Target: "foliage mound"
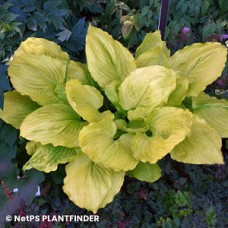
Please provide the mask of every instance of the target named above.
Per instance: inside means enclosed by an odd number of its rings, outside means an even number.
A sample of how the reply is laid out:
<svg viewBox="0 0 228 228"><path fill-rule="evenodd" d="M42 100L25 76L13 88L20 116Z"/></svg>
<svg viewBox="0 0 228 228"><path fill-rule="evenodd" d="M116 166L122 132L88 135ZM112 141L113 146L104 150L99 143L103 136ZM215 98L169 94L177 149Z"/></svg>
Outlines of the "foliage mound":
<svg viewBox="0 0 228 228"><path fill-rule="evenodd" d="M100 208L111 202L123 184L125 175L135 178L142 181L153 182L160 178L161 170L157 162L169 154L175 161L193 164L223 164L223 157L221 152L222 142L221 137L228 137L228 102L224 100L218 100L203 93L206 87L218 78L221 74L226 61L226 48L219 43L197 43L180 50L170 57L170 52L161 38L159 31L148 33L136 51L135 57L117 41L108 34L97 28L89 26L86 42L86 51L87 65L72 60L57 44L41 38L29 38L21 44L15 53L9 67L9 76L15 90L5 93L4 109L0 111L0 117L6 122L19 129L21 136L29 141L26 146L27 152L31 157L22 169L27 170L34 168L48 173L57 169L58 165L67 163L63 189L70 199L77 205L95 213Z"/></svg>

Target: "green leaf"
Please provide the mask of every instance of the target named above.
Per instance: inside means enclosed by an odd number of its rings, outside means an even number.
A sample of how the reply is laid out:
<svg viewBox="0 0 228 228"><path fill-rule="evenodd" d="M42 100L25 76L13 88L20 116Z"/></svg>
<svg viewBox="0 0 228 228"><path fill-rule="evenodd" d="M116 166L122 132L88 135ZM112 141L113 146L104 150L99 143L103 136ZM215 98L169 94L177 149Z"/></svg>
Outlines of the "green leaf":
<svg viewBox="0 0 228 228"><path fill-rule="evenodd" d="M66 87L66 92L68 100L72 108L85 120L89 122L94 122L99 121L103 118L105 113L101 114L98 110L103 104L103 97L99 90L98 90L94 87L86 85L82 85L78 80L74 79L67 82Z"/></svg>
<svg viewBox="0 0 228 228"><path fill-rule="evenodd" d="M16 147L17 142L18 138L18 130L11 126L12 125L7 124L0 120L0 139L1 151L4 151L3 146L5 144L7 149L8 147L9 149L10 150ZM11 152L13 152L12 150Z"/></svg>
<svg viewBox="0 0 228 228"><path fill-rule="evenodd" d="M59 146L55 147L54 146L50 144L46 145L41 145L40 143L30 142L29 142L26 147L28 154L32 155L28 162L24 165L23 169L26 170L33 168L37 169L37 170L46 172L46 173L57 170L58 164L64 164L69 162L72 161L80 150L79 148L68 148Z"/></svg>
<svg viewBox="0 0 228 228"><path fill-rule="evenodd" d="M79 136L79 143L82 151L90 157L90 159L97 163L104 165L104 167L114 169L116 172L121 170L125 171L129 170L134 169L138 162L133 158L131 147L132 135L126 134L121 135L119 139L114 140L114 137L117 132L117 128L113 120L113 116L110 115L101 121L100 122L92 123L82 129Z"/></svg>
<svg viewBox="0 0 228 228"><path fill-rule="evenodd" d="M68 41L70 37L72 34L72 33L69 29L65 28L63 28L63 30L57 34L56 35L61 42Z"/></svg>
<svg viewBox="0 0 228 228"><path fill-rule="evenodd" d="M23 178L17 179L17 181L14 180L14 186L19 188L19 189L18 199L16 200L16 196L14 197L15 201L18 201L19 201L19 199L25 202L26 202L27 205L31 205L35 195L37 192L37 186L40 186L42 182L46 181L45 180L45 177L43 173L38 171L34 169L33 169L25 172L25 177Z"/></svg>
<svg viewBox="0 0 228 228"><path fill-rule="evenodd" d="M212 206L210 206L205 212L205 219L208 227L209 225L211 228L211 226L215 227L217 223L218 219L217 221L216 209Z"/></svg>
<svg viewBox="0 0 228 228"><path fill-rule="evenodd" d="M137 68L133 58L132 54L117 41L112 38L109 34L105 32L100 29L90 26L89 26L87 35L86 40L86 57L87 55L88 68L94 80L98 82L99 85L103 88L109 84L113 81L117 81L120 83L133 71Z"/></svg>
<svg viewBox="0 0 228 228"><path fill-rule="evenodd" d="M140 68L131 73L124 81L121 85L119 89L120 105L125 110L130 110L128 113L128 117L130 120L134 119L143 118L147 115L157 107L166 104L169 96L171 92L175 89L176 85L176 76L175 72L166 68L162 66L152 66L148 67Z"/></svg>
<svg viewBox="0 0 228 228"><path fill-rule="evenodd" d="M227 12L228 11L228 7L226 1L227 0L219 0L219 5L222 11L223 12Z"/></svg>
<svg viewBox="0 0 228 228"><path fill-rule="evenodd" d="M203 17L206 13L210 5L210 3L206 0L204 0L203 4L201 8L201 14Z"/></svg>
<svg viewBox="0 0 228 228"><path fill-rule="evenodd" d="M11 200L5 200L4 198L6 197L3 191L2 185L0 185L0 198L1 202L0 207L1 211L1 215L3 215L3 213L7 214L16 212L17 208L21 207L21 202L23 202L27 204L27 205L31 205L32 202L37 191L37 186L39 186L45 179L43 173L40 172L36 170L31 170L27 171L25 176L23 177L25 178L18 178L18 174L16 170L15 171L11 170L11 173L8 173L8 175L6 179L4 177L4 181L6 186L9 190L12 193L14 188L18 188L18 192L17 193L13 193L13 196Z"/></svg>
<svg viewBox="0 0 228 228"><path fill-rule="evenodd" d="M135 169L132 170L127 172L127 174L128 176L133 177L141 181L145 181L150 183L154 182L160 178L161 176L161 171L160 167L156 164L145 163L139 162Z"/></svg>
<svg viewBox="0 0 228 228"><path fill-rule="evenodd" d="M116 194L119 192L124 180L125 172L116 172L110 169L107 169L102 166L97 164L93 162L83 153L79 153L76 157L74 161L70 162L66 167L66 176L64 182L63 190L74 203L81 208L85 208L90 211L96 213L99 208L103 208L107 204L111 202Z"/></svg>
<svg viewBox="0 0 228 228"><path fill-rule="evenodd" d="M182 192L179 190L178 190L175 195L175 202L178 206L182 207L187 206L189 206L190 201L190 197L188 192Z"/></svg>
<svg viewBox="0 0 228 228"><path fill-rule="evenodd" d="M136 58L137 58L145 53L149 52L152 54L154 50L157 50L157 54L158 58L159 58L164 55L166 55L163 57L169 58L170 54L170 51L167 49L166 44L163 40L162 42L160 30L158 30L152 33L147 33L143 41L137 49L136 52Z"/></svg>
<svg viewBox="0 0 228 228"><path fill-rule="evenodd" d="M192 114L187 110L171 107L162 107L164 108L159 108L149 115L146 119L149 127L149 131L145 133L136 133L132 142L132 148L134 157L139 160L143 162L157 163L158 160L162 158L167 154L178 144L183 141L190 131L192 122Z"/></svg>
<svg viewBox="0 0 228 228"><path fill-rule="evenodd" d="M5 90L11 90L11 85L10 87L9 79L7 73L8 66L6 65L0 64L0 91Z"/></svg>
<svg viewBox="0 0 228 228"><path fill-rule="evenodd" d="M172 150L171 155L172 159L180 162L192 164L224 164L223 157L221 151L222 142L220 136L217 131L209 126L204 119L201 118L196 115L193 115L193 122L190 135L188 135L184 141L179 144Z"/></svg>
<svg viewBox="0 0 228 228"><path fill-rule="evenodd" d="M227 52L225 47L219 43L213 42L215 43L207 43L203 44L199 43L196 43L190 46L188 46L181 50L176 52L169 60L169 67L174 70L178 72L178 75L188 78L190 83L188 91L186 96L196 96L205 89L207 85L211 84L214 81L220 76L225 65Z"/></svg>
<svg viewBox="0 0 228 228"><path fill-rule="evenodd" d="M197 97L193 97L192 101L193 107L193 113L201 117L206 120L206 121L210 126L214 128L219 132L220 136L224 138L228 138L228 101L224 100L219 100L214 97L211 97L207 95L202 93Z"/></svg>
<svg viewBox="0 0 228 228"><path fill-rule="evenodd" d="M20 131L21 129L20 135L25 138L32 141L39 142L42 144L52 144L55 146L77 147L78 145L78 138L80 130L87 124L81 121L79 116L68 106L63 104L50 104L52 105L45 106L38 109L28 116L26 117L21 126Z"/></svg>
<svg viewBox="0 0 228 228"><path fill-rule="evenodd" d="M23 96L19 93L16 91L10 91L5 93L4 107L3 112L1 109L0 112L0 118L4 120L6 122L10 124L14 127L18 129L20 128L21 124L27 115L28 115L40 107L38 104L33 101L27 96Z"/></svg>

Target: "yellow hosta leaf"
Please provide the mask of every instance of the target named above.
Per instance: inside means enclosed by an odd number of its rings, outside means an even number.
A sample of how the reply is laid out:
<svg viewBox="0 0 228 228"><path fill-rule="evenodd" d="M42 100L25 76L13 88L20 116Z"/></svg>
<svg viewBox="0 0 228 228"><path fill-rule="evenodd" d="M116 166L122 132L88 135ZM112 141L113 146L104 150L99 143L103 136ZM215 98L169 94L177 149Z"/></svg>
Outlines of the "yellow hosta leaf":
<svg viewBox="0 0 228 228"><path fill-rule="evenodd" d="M91 212L96 213L98 209L106 206L106 204L110 203L118 192L119 192L124 180L125 172L116 172L110 169L107 169L102 166L97 164L93 162L83 153L79 153L73 161L69 163L66 167L66 176L64 180L64 184L63 189L70 199L72 201L78 206L82 208L85 208Z"/></svg>
<svg viewBox="0 0 228 228"><path fill-rule="evenodd" d="M149 51L147 51L139 56L136 60L136 63L138 68L145 67L149 66L158 65L166 66L167 64L167 58L161 47L154 47L156 48L153 48Z"/></svg>
<svg viewBox="0 0 228 228"><path fill-rule="evenodd" d="M182 142L189 133L191 128L192 118L192 114L187 110L180 109L172 107L162 107L164 108L159 108L152 113L147 117L147 121L149 126L149 132L145 133L136 133L136 134L132 142L132 148L134 157L139 160L143 162L157 163L158 160L162 158L172 150L178 143Z"/></svg>
<svg viewBox="0 0 228 228"><path fill-rule="evenodd" d="M32 156L38 148L40 144L40 143L35 142L33 141L29 141L26 145L26 151L28 155Z"/></svg>
<svg viewBox="0 0 228 228"><path fill-rule="evenodd" d="M67 53L62 51L60 46L59 46L55 43L47 40L47 39L31 37L21 43L20 47L15 51L14 56L16 58L27 55L44 56L48 56L55 59L59 59L68 61L69 59L69 57Z"/></svg>
<svg viewBox="0 0 228 228"><path fill-rule="evenodd" d="M65 74L67 65L65 61L58 59L54 59L48 56L40 56L38 57L34 55L23 55L19 56L15 56L10 64L8 72L9 72L10 79L15 89L23 95L27 95L33 100L42 105L53 103L60 103L60 98L57 92L59 86L60 88L64 82L65 84Z"/></svg>
<svg viewBox="0 0 228 228"><path fill-rule="evenodd" d="M68 81L72 79L76 79L80 81L83 85L94 85L95 83L90 74L88 70L87 65L82 63L71 60L68 65L67 68L66 77L66 81Z"/></svg>
<svg viewBox="0 0 228 228"><path fill-rule="evenodd" d="M188 90L189 84L189 80L186 78L182 78L184 77L177 76L176 81L176 87L174 91L171 94L168 100L168 106L175 106L173 107L180 105L186 96Z"/></svg>
<svg viewBox="0 0 228 228"><path fill-rule="evenodd" d="M160 30L158 30L152 33L147 33L143 41L137 49L136 52L136 58L137 58L141 55L142 55L147 52L154 50L154 48L160 48L160 53L158 53L158 57L160 55L165 55L166 58L169 58L170 54L170 51L167 49L166 44L165 42L161 40L161 35Z"/></svg>
<svg viewBox="0 0 228 228"><path fill-rule="evenodd" d="M145 132L149 129L148 128L145 124L143 120L130 121L128 124L125 120L121 119L117 119L116 121L115 119L115 123L118 129L119 130L130 133L134 133L132 134L139 132Z"/></svg>
<svg viewBox="0 0 228 228"><path fill-rule="evenodd" d="M193 111L193 113L201 117L206 120L206 121L209 125L217 130L221 137L226 138L228 138L228 109L223 107L224 106L215 106L211 105L213 106L204 106Z"/></svg>
<svg viewBox="0 0 228 228"><path fill-rule="evenodd" d="M92 123L82 129L79 136L79 143L82 151L90 157L90 159L97 163L102 164L104 167L113 169L117 171L123 170L124 171L134 169L138 162L134 159L131 148L132 135L128 134L121 135L119 139L114 140L114 137L117 131L117 127L113 121L113 117L111 116L100 121L101 122Z"/></svg>
<svg viewBox="0 0 228 228"><path fill-rule="evenodd" d="M53 103L58 103L62 101L63 95L62 87L65 82L65 76L67 68L68 62L70 61L69 57L67 53L63 52L59 46L53 42L40 38L36 38L32 37L21 43L20 47L16 50L13 59L10 63L9 70L8 70L11 81L15 89L23 95L27 95L33 100L42 105Z"/></svg>
<svg viewBox="0 0 228 228"><path fill-rule="evenodd" d="M228 107L228 100L222 99L217 99L216 97L212 97L208 95L203 92L201 93L196 97L192 97L192 107L194 110L198 108L200 108L204 106L219 106Z"/></svg>
<svg viewBox="0 0 228 228"><path fill-rule="evenodd" d="M222 99L220 100L203 93L202 93L197 97L193 97L192 101L193 113L194 113L199 116L206 120L207 123L218 131L221 137L226 138L228 137L228 101Z"/></svg>
<svg viewBox="0 0 228 228"><path fill-rule="evenodd" d="M85 120L89 122L95 122L101 120L104 116L103 114L98 111L98 110L103 104L103 97L99 90L98 90L94 87L86 85L82 85L78 80L74 79L67 82L66 87L66 92L68 100L72 108Z"/></svg>
<svg viewBox="0 0 228 228"><path fill-rule="evenodd" d="M175 89L176 85L176 76L175 72L166 68L162 66L152 66L148 67L140 68L131 73L124 81L121 85L119 89L120 105L125 110L130 110L128 113L128 117L130 120L134 119L143 118L149 114L152 110L159 106L166 104L168 100L170 93Z"/></svg>
<svg viewBox="0 0 228 228"><path fill-rule="evenodd" d="M21 124L27 115L28 115L40 107L37 103L33 101L27 96L23 96L19 93L16 91L9 91L4 94L5 97L4 102L4 107L3 112L1 109L0 112L0 118L4 120L7 123L18 129L19 129Z"/></svg>
<svg viewBox="0 0 228 228"><path fill-rule="evenodd" d="M114 104L117 110L122 111L122 109L119 103L119 83L118 81L114 81L112 82L108 85L106 86L104 90L105 94L112 103L113 104Z"/></svg>
<svg viewBox="0 0 228 228"><path fill-rule="evenodd" d="M207 85L211 84L214 81L220 76L225 65L227 52L225 47L219 43L213 42L215 43L206 43L204 44L200 43L196 43L190 46L188 46L181 50L176 52L169 60L169 67L175 71L177 71L180 76L185 77L190 80L189 88L186 96L196 96L205 89Z"/></svg>
<svg viewBox="0 0 228 228"><path fill-rule="evenodd" d="M132 170L127 172L127 175L131 177L133 177L141 181L145 181L150 183L154 182L160 178L161 176L161 170L158 164L151 164L147 162L145 163L139 162L135 169Z"/></svg>
<svg viewBox="0 0 228 228"><path fill-rule="evenodd" d="M117 41L112 38L109 34L99 29L92 26L89 26L88 30L88 34L86 38L86 53L88 65L88 68L94 80L103 88L114 81L118 81L120 83L133 71L137 68L133 57L131 53L121 44Z"/></svg>
<svg viewBox="0 0 228 228"><path fill-rule="evenodd" d="M81 121L79 116L68 106L63 104L50 104L52 105L45 106L38 109L31 114L26 117L21 126L20 131L20 135L25 138L32 141L39 142L42 144L52 144L55 146L76 147L78 146L78 138L80 130L87 124Z"/></svg>
<svg viewBox="0 0 228 228"><path fill-rule="evenodd" d="M46 145L41 145L40 143L30 142L26 145L26 147L28 154L32 155L32 156L29 160L23 167L24 170L28 170L32 168L34 168L40 171L43 171L47 173L57 170L58 164L64 164L69 162L72 161L80 150L79 148L68 148L59 146L55 147L54 146L50 144Z"/></svg>
<svg viewBox="0 0 228 228"><path fill-rule="evenodd" d="M175 147L172 151L171 154L172 159L180 162L192 164L224 164L223 157L221 151L222 142L220 137L217 131L209 126L204 119L201 118L194 114L193 118L193 122L190 135L186 137L186 139Z"/></svg>

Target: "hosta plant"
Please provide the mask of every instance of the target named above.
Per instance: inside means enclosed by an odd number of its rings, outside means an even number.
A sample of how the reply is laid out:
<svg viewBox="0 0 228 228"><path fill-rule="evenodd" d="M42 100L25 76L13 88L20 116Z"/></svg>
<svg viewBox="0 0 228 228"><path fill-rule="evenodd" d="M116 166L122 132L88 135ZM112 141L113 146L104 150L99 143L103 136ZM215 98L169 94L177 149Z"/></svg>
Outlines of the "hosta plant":
<svg viewBox="0 0 228 228"><path fill-rule="evenodd" d="M226 48L218 43L197 43L187 47L170 56L170 52L161 38L159 31L147 34L144 40L135 52L135 57L124 47L105 32L90 25L86 40L86 50L87 64L72 61L67 54L56 44L47 40L38 38L29 38L21 44L15 53L9 67L9 74L11 82L15 90L5 93L4 109L0 111L0 115L2 119L20 130L20 135L29 141L26 147L28 154L32 156L24 166L25 170L33 168L46 172L56 171L58 164L67 163L63 190L76 205L96 213L98 209L111 202L116 194L120 191L125 175L130 176L142 181L153 182L160 178L161 172L157 162L168 154L176 161L194 164L223 164L223 157L221 151L221 137L228 137L228 102L224 100L218 100L205 94L204 89L221 75L226 59Z"/></svg>

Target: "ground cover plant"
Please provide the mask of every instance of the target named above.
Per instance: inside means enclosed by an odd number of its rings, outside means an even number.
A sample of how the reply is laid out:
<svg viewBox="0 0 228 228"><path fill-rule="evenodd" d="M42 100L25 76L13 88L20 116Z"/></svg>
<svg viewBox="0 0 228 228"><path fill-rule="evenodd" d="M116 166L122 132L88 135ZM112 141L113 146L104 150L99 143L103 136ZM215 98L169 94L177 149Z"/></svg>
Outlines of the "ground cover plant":
<svg viewBox="0 0 228 228"><path fill-rule="evenodd" d="M153 182L161 177L161 172L157 162L170 152L171 158L180 162L195 164L223 164L223 157L221 151L222 144L221 137L228 137L228 102L224 100L218 100L203 93L206 86L220 76L226 61L226 48L217 43L194 44L179 51L170 57L170 53L165 44L161 39L159 31L147 34L137 50L135 60L130 52L108 34L97 28L90 26L88 32L86 40L86 51L87 65L74 61L54 43L40 38L30 38L23 42L14 55L9 67L9 76L15 90L5 93L4 109L0 113L2 119L20 130L20 135L29 141L26 146L27 152L31 157L22 169L27 170L33 168L46 172L55 171L59 164L67 163L63 190L76 205L96 213L98 209L111 202L122 186L125 174L142 181ZM219 55L221 60L217 61Z"/></svg>
<svg viewBox="0 0 228 228"><path fill-rule="evenodd" d="M135 227L176 227L226 227L228 223L227 220L227 206L223 201L227 198L226 183L228 171L227 166L210 166L182 165L167 158L158 164L163 167L163 175L157 182L151 183L138 181L129 177L126 178L120 193L116 196L114 201L106 206L104 209L100 209L97 214L101 217L99 223L90 224L88 223L77 223L73 224L65 223L66 227ZM91 215L88 211L75 206L62 191L62 182L55 178L60 175L64 177L64 167L60 166L57 171L50 173L46 181L42 186L41 197L35 198L31 205L25 205L18 210L16 214L28 215L33 214L42 214L59 215L66 214ZM33 225L40 225L41 227L59 225L59 223L33 223ZM227 161L227 155L225 155L225 161ZM13 225L21 225L19 222Z"/></svg>

